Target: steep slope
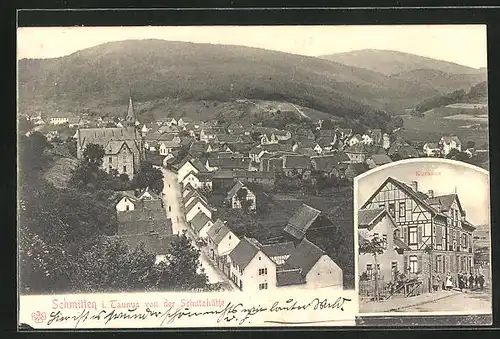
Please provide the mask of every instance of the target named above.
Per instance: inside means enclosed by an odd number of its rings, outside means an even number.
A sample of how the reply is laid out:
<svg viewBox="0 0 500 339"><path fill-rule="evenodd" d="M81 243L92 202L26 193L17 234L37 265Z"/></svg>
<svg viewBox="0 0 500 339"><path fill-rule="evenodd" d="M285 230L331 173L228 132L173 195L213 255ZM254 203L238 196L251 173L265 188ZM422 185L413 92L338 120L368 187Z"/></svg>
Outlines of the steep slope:
<svg viewBox="0 0 500 339"><path fill-rule="evenodd" d="M372 70L389 76L391 75L415 71L422 69L434 69L445 73L460 74L471 74L473 75L486 73L485 68L477 69L449 62L397 51L387 50L365 49L355 51L321 56L321 58L351 66Z"/></svg>
<svg viewBox="0 0 500 339"><path fill-rule="evenodd" d="M56 111L89 109L104 110L123 109L131 90L136 100L151 104L162 103L155 106L158 111L168 110L171 102L193 102L204 101L226 102L246 98L288 102L338 116L356 116L362 112L377 109L395 111L414 106L424 99L440 94L431 87L403 79L387 77L380 73L348 66L322 59L246 47L190 43L159 40L129 40L108 43L83 50L61 58L38 60L20 60L18 64L20 111L36 110L51 114Z"/></svg>

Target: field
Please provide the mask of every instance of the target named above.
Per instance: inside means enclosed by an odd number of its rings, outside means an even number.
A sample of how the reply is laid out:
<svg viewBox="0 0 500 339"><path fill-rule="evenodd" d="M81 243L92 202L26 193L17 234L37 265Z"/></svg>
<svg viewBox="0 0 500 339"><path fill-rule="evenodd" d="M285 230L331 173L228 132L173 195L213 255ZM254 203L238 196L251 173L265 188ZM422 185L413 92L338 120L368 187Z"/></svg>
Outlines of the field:
<svg viewBox="0 0 500 339"><path fill-rule="evenodd" d="M441 107L425 112L424 117L420 117L409 115L402 115L405 130L404 135L406 139L413 141L418 141L437 142L444 135L454 134L458 136L464 145L469 141L473 141L476 145L481 146L488 143L489 138L488 123L488 112L486 107L473 109L453 107Z"/></svg>

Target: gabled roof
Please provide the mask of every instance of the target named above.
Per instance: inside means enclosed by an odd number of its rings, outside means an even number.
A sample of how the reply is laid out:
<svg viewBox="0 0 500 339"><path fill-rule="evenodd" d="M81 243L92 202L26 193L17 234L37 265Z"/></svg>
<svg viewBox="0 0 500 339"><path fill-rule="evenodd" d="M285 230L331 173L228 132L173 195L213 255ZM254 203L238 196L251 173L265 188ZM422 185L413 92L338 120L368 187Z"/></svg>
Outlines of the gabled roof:
<svg viewBox="0 0 500 339"><path fill-rule="evenodd" d="M285 261L286 267L296 268L300 268L303 276L307 275L311 269L317 262L317 261L326 253L314 244L305 238L299 243L299 244L296 248L291 254L289 258Z"/></svg>
<svg viewBox="0 0 500 339"><path fill-rule="evenodd" d="M201 199L205 204L206 205L208 204L206 198L195 189L193 189L183 198L183 202L185 203L189 201L190 198L195 197Z"/></svg>
<svg viewBox="0 0 500 339"><path fill-rule="evenodd" d="M234 249L230 252L229 256L233 262L237 265L243 270L244 270L259 251L259 248L251 241L245 237L241 239Z"/></svg>
<svg viewBox="0 0 500 339"><path fill-rule="evenodd" d="M293 242L289 241L290 242L285 242L273 244L269 244L263 245L260 247L261 251L269 257L272 258L272 257L281 256L291 255L291 253L295 250L295 246Z"/></svg>
<svg viewBox="0 0 500 339"><path fill-rule="evenodd" d="M370 158L375 164L379 166L382 165L392 162L392 159L388 156L385 154L374 154L370 156Z"/></svg>
<svg viewBox="0 0 500 339"><path fill-rule="evenodd" d="M426 143L422 146L425 148L426 148L427 145L427 148L432 149L439 149L438 143L432 142L428 143Z"/></svg>
<svg viewBox="0 0 500 339"><path fill-rule="evenodd" d="M434 196L436 197L426 199L426 202L430 205L434 205L436 204L440 206L440 211L448 211L455 200L456 199L460 209L463 214L463 210L457 194L446 194L448 195Z"/></svg>
<svg viewBox="0 0 500 339"><path fill-rule="evenodd" d="M185 157L178 166L178 168L180 168L186 164L188 162L189 162L200 172L207 172L207 170L205 166L199 160L188 155L188 156Z"/></svg>
<svg viewBox="0 0 500 339"><path fill-rule="evenodd" d="M230 231L230 229L219 219L217 219L217 220L211 227L207 232L207 236L216 244L218 245L223 239Z"/></svg>
<svg viewBox="0 0 500 339"><path fill-rule="evenodd" d="M459 138L455 135L451 136L443 136L441 139L441 141L448 144L452 142L453 141L455 141L457 145L461 145L461 142Z"/></svg>
<svg viewBox="0 0 500 339"><path fill-rule="evenodd" d="M202 205L207 209L210 210L206 203L199 197L195 197L187 207L186 205L186 211L188 212L192 210L196 205L196 204L200 203Z"/></svg>
<svg viewBox="0 0 500 339"><path fill-rule="evenodd" d="M385 208L376 208L374 209L360 209L358 212L358 227L361 228L369 228L379 221L386 213L386 212Z"/></svg>
<svg viewBox="0 0 500 339"><path fill-rule="evenodd" d="M192 227L196 233L200 233L199 232L211 219L207 216L201 211L200 210L190 222Z"/></svg>
<svg viewBox="0 0 500 339"><path fill-rule="evenodd" d="M321 215L321 211L317 210L306 204L302 204L302 206L298 210L292 217L288 222L284 230L287 233L291 235L297 239L302 239L308 229L317 218Z"/></svg>
<svg viewBox="0 0 500 339"><path fill-rule="evenodd" d="M412 188L405 184L397 180L392 177L388 177L379 187L372 195L363 205L361 208L366 208L366 207L380 191L381 189L389 183L391 183L400 189L412 198L428 211L435 215L436 214L441 214L425 200L429 199L427 195L421 192L415 192Z"/></svg>
<svg viewBox="0 0 500 339"><path fill-rule="evenodd" d="M138 195L138 199L142 200L145 199L150 200L147 196L148 193L152 200L157 200L161 199L159 195L149 189L149 187L147 187Z"/></svg>
<svg viewBox="0 0 500 339"><path fill-rule="evenodd" d="M187 183L184 187L182 191L183 193L188 190L192 191L195 190L193 186L189 183Z"/></svg>
<svg viewBox="0 0 500 339"><path fill-rule="evenodd" d="M244 185L240 180L236 180L236 181L235 185L231 188L226 197L226 200L231 200L237 193L240 189L244 187Z"/></svg>

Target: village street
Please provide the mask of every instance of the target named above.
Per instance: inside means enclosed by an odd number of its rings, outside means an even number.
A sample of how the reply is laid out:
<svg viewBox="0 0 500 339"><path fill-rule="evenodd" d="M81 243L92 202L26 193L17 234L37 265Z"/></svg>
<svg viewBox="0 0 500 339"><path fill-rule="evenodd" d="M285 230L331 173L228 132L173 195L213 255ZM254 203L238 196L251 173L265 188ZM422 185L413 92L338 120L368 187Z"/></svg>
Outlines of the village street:
<svg viewBox="0 0 500 339"><path fill-rule="evenodd" d="M192 239L193 245L198 248L199 246L195 243L195 239L190 231L186 222L184 212L182 200L182 194L179 182L178 184L177 174L162 167L156 167L162 171L164 180L163 198L167 216L172 220L172 228L173 234L177 234L185 232L188 237ZM216 283L225 281L227 279L219 273L216 269L212 267L211 263L205 253L201 251L200 261L203 268L208 277L209 283Z"/></svg>
<svg viewBox="0 0 500 339"><path fill-rule="evenodd" d="M364 313L393 312L470 312L474 313L477 312L482 313L491 312L492 307L491 300L491 294L487 291L468 291L460 292L459 290L445 291L442 290L434 293L427 293L412 297L407 298L401 297L396 297L389 300L378 302L368 302L360 305L360 311Z"/></svg>

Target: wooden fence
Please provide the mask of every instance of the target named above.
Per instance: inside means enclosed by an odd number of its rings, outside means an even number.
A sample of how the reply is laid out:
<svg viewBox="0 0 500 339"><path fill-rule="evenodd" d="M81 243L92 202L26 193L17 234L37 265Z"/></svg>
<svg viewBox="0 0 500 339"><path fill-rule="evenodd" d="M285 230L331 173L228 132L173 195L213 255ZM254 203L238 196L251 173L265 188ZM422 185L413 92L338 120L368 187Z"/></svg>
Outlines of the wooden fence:
<svg viewBox="0 0 500 339"><path fill-rule="evenodd" d="M422 282L424 281L419 281L419 283L407 283L405 288L396 289L396 287L389 284L389 282L382 280L378 280L378 292L379 300L384 300L392 296L399 296L418 295L427 292L426 288L429 288ZM369 280L365 281L359 281L359 294L360 298L365 299L369 299L371 300L375 298L376 287L375 280Z"/></svg>

